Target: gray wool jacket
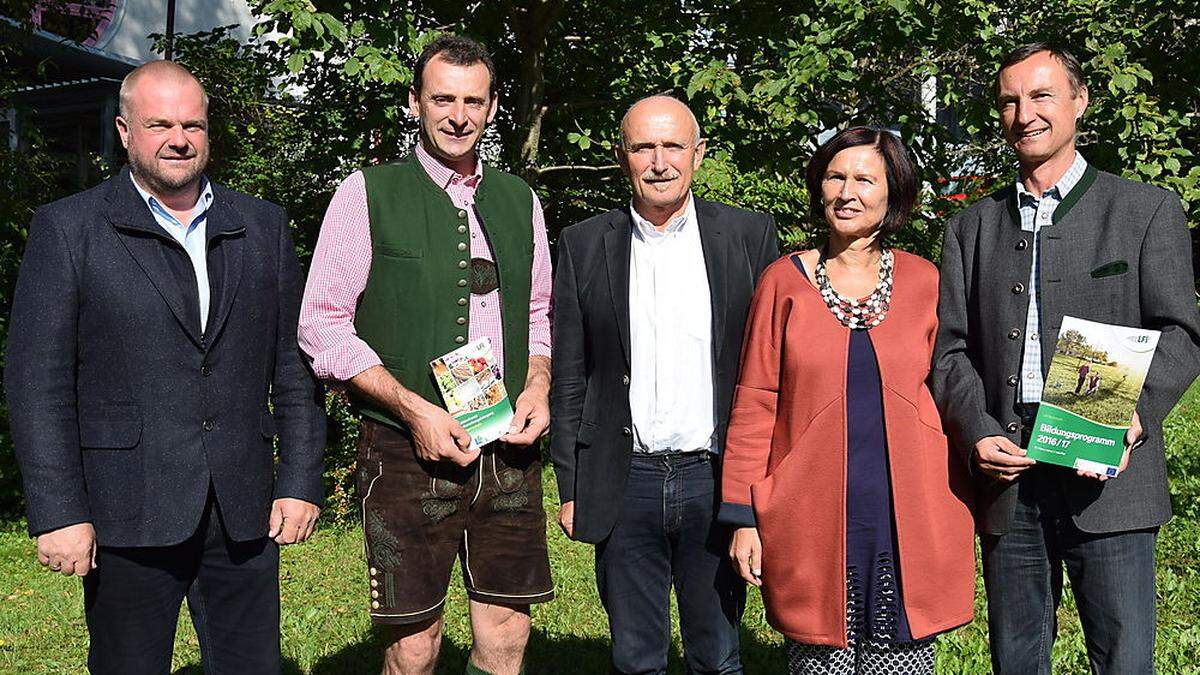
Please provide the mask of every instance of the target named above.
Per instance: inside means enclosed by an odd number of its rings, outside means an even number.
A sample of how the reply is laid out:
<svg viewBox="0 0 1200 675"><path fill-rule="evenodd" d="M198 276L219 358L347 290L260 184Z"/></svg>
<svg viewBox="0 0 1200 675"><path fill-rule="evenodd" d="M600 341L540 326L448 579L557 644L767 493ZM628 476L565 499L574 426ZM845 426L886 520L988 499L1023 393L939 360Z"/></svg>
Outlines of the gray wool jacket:
<svg viewBox="0 0 1200 675"><path fill-rule="evenodd" d="M1102 483L1063 468L1057 475L1076 527L1097 534L1162 526L1171 516L1162 428L1163 419L1200 372L1200 314L1197 307L1190 238L1179 198L1169 191L1090 168L1057 208L1052 225L1040 230L1042 369L1046 376L1064 314L1101 322L1163 331L1137 407L1147 441L1132 452L1128 469L1117 478ZM938 331L930 384L949 437L969 461L976 440L999 434L1019 444L1022 424L1014 410L1029 294L1024 291L1032 266L1033 233L1021 230L1015 187L1008 187L983 198L947 223L942 251ZM976 519L980 533L1003 534L1009 529L1020 480L1005 484L977 472Z"/></svg>

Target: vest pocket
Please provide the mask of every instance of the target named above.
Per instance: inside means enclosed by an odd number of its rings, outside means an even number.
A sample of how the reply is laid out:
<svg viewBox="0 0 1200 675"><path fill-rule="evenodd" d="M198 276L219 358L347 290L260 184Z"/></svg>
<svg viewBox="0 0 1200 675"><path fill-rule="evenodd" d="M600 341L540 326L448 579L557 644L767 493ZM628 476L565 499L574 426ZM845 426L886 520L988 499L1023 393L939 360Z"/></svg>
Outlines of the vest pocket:
<svg viewBox="0 0 1200 675"><path fill-rule="evenodd" d="M81 404L78 424L80 445L84 449L127 449L134 448L140 440L143 423L139 408L133 404L123 404L91 405Z"/></svg>
<svg viewBox="0 0 1200 675"><path fill-rule="evenodd" d="M410 259L423 257L423 249L418 247L395 247L383 245L375 245L374 253L385 258L401 258Z"/></svg>
<svg viewBox="0 0 1200 675"><path fill-rule="evenodd" d="M384 353L376 350L376 354L385 368L390 369L403 370L407 368L408 364L408 359L402 356Z"/></svg>

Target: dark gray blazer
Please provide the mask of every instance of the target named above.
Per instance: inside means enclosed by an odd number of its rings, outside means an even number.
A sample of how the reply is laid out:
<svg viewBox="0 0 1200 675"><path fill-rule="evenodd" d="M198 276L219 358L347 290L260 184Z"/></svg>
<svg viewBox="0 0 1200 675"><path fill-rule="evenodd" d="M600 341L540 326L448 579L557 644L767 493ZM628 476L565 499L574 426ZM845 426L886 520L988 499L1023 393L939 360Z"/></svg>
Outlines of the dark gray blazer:
<svg viewBox="0 0 1200 675"><path fill-rule="evenodd" d="M610 534L622 502L632 455L632 420L629 402L630 351L629 268L633 223L627 206L565 228L558 239L554 289L554 319L551 404L551 450L561 501L575 501L574 537L597 544ZM714 396L718 448L724 441L739 365L745 322L755 285L763 269L779 257L777 233L771 216L699 199L694 200L711 295Z"/></svg>
<svg viewBox="0 0 1200 675"><path fill-rule="evenodd" d="M1047 374L1063 316L1163 331L1137 408L1148 440L1133 452L1127 472L1102 484L1065 469L1057 472L1075 524L1085 532L1104 533L1155 527L1171 517L1161 424L1163 420L1200 371L1200 317L1196 303L1190 239L1179 199L1169 191L1090 169L1057 208L1052 226L1040 230L1042 375ZM1014 411L1029 295L1024 292L1032 264L1032 234L1021 230L1015 188L1008 187L981 200L947 223L942 254L938 333L931 384L951 440L969 458L976 440L1000 434L1019 444L1022 425ZM1008 530L1017 493L1016 483L1006 484L979 474L976 511L980 532L1000 535Z"/></svg>
<svg viewBox="0 0 1200 675"><path fill-rule="evenodd" d="M34 535L81 522L92 522L102 546L163 546L180 542L196 531L212 484L230 537L243 541L265 536L272 498L288 496L319 504L322 497L322 458L325 430L321 390L297 348L296 330L303 280L283 208L215 185L207 228L209 273L212 297L206 332L201 335L195 277L185 250L160 227L133 186L127 168L100 186L40 208L33 218L15 292L7 350L5 381L13 439L24 482L29 530ZM272 440L278 433L281 450L277 466Z"/></svg>

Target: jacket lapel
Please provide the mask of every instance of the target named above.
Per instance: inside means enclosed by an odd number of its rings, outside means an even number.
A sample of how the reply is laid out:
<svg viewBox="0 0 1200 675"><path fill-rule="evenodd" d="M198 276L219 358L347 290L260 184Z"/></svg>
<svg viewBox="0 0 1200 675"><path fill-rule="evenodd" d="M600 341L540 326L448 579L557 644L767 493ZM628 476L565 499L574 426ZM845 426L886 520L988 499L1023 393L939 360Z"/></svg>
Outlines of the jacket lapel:
<svg viewBox="0 0 1200 675"><path fill-rule="evenodd" d="M712 346L714 363L718 362L724 343L725 316L727 304L727 270L726 257L729 248L716 217L715 210L709 202L696 198L695 202L698 224L706 267L710 293L712 324Z"/></svg>
<svg viewBox="0 0 1200 675"><path fill-rule="evenodd" d="M1010 186L1006 194L1002 198L1006 206L1007 215L1009 220L1008 225L1018 230L1022 230L1022 221L1019 210L1019 194L1014 186Z"/></svg>
<svg viewBox="0 0 1200 675"><path fill-rule="evenodd" d="M166 257L168 246L178 246L174 239L158 225L146 204L133 186L128 166L110 181L111 189L108 194L105 215L116 231L119 239L166 303L184 331L193 342L200 345L198 312L192 307L199 303L186 303L184 292L172 270Z"/></svg>
<svg viewBox="0 0 1200 675"><path fill-rule="evenodd" d="M212 297L209 316L205 333L206 342L210 345L217 339L227 319L241 281L245 241L245 227L237 211L230 206L228 199L216 198L213 203L206 229L206 248L210 261L210 285ZM211 273L218 270L218 274Z"/></svg>
<svg viewBox="0 0 1200 675"><path fill-rule="evenodd" d="M631 352L629 327L630 317L629 292L629 272L632 230L632 223L627 206L609 221L610 230L604 234L603 239L606 256L609 284L627 369L630 366L630 356Z"/></svg>

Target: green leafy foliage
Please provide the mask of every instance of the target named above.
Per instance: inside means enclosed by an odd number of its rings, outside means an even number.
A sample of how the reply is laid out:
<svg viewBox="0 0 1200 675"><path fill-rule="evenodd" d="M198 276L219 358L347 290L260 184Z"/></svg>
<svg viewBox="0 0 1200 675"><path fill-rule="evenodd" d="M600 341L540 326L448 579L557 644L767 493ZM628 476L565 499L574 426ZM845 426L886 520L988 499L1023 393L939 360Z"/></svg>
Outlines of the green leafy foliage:
<svg viewBox="0 0 1200 675"><path fill-rule="evenodd" d="M808 242L819 229L800 200L767 197L797 192L805 163L824 131L862 123L887 126L903 136L929 185L913 226L896 238L898 246L935 258L943 220L989 187L1011 178L1013 159L998 137L990 92L996 64L1004 53L1021 42L1044 39L1068 46L1083 60L1093 100L1079 139L1085 155L1102 168L1174 189L1194 216L1200 215L1200 165L1194 157L1200 26L1172 6L1145 0L1061 0L1033 3L830 0L791 3L783 13L778 3L755 0L734 3L674 1L634 7L611 0L532 0L452 5L371 1L345 4L274 0L259 4L267 19L259 29L271 52L290 67L280 75L289 87L317 97L325 114L341 123L328 151L345 160L392 158L412 143L413 124L404 124L413 55L438 31L460 32L484 40L494 52L500 79L501 111L486 142L492 161L524 175L543 196L552 231L624 201L626 192L612 157L620 117L631 102L650 93L673 93L691 103L709 140L710 156L722 165L710 173L731 177L697 184L698 193L729 199L723 188L738 184L737 202L773 207L788 243Z"/></svg>
<svg viewBox="0 0 1200 675"><path fill-rule="evenodd" d="M6 147L0 147L0 345L6 342L12 295L27 234L27 226L35 210L47 197L54 198L67 194L71 188L60 179L67 168L62 160L45 153L10 150ZM7 405L0 405L0 518L13 516L19 511L21 504L20 482L8 430ZM32 148L40 148L40 139L35 136L26 139ZM0 368L5 360L0 352Z"/></svg>
<svg viewBox="0 0 1200 675"><path fill-rule="evenodd" d="M1192 226L1200 220L1200 163L1195 156L1200 89L1200 31L1193 5L1146 0L946 1L909 0L728 1L507 0L458 3L309 0L257 0L262 20L249 43L239 44L226 28L175 39L178 59L199 75L211 96L212 173L217 181L287 206L302 260L308 261L331 191L354 168L401 157L414 142L416 127L407 110L414 55L441 30L469 34L489 44L497 64L502 109L482 145L487 161L525 176L542 198L553 237L566 225L628 201L628 190L614 160L620 118L630 103L650 93L672 93L690 103L708 140L707 157L695 180L700 195L773 214L788 249L820 242L823 227L810 216L803 168L824 133L854 124L882 124L901 134L921 169L925 187L915 219L894 240L898 246L936 260L944 220L1013 175L1013 158L999 139L990 91L995 65L1016 44L1042 38L1069 46L1083 62L1092 101L1079 140L1084 155L1101 168L1172 189L1184 199ZM366 590L354 481L358 421L342 393L329 393L325 523L314 541L282 552L283 645L287 672L350 673L378 667L379 644L364 615ZM1174 520L1163 528L1158 549L1159 633L1156 667L1163 672L1193 672L1200 639L1200 576L1195 572L1200 515L1200 388L1197 384L1164 424ZM76 672L86 650L78 584L37 570L22 522L9 520L0 533L0 672ZM561 601L535 608L530 672L600 672L607 666L607 624L596 597L589 548L564 540L554 523L556 496L549 471L545 479L551 557ZM32 130L19 153L0 147L0 344L29 219L36 207L77 189ZM984 600L977 588L976 621L939 641L938 672L984 672L989 668ZM766 623L758 596L752 593L742 632L750 672L777 672L783 668L779 637ZM444 672L461 672L470 642L464 595L455 585L448 605ZM1087 671L1081 632L1069 596L1060 610L1060 638L1054 653L1055 672ZM6 424L0 407L0 517L18 513L20 488ZM20 42L0 39L0 101L37 75L9 62ZM173 667L185 668L198 660L197 638L182 615ZM0 0L0 15L26 16L28 0ZM683 670L675 644L671 672Z"/></svg>
<svg viewBox="0 0 1200 675"><path fill-rule="evenodd" d="M715 1L523 0L457 3L309 0L256 0L261 20L248 44L239 44L225 28L175 39L178 59L198 73L210 93L214 176L227 185L288 206L302 260L310 255L325 207L338 181L360 166L396 159L412 146L417 128L407 109L412 64L418 51L442 30L471 35L491 47L499 77L500 111L482 146L487 161L525 176L542 198L553 239L562 227L627 201L628 189L614 159L620 119L630 103L650 93L672 93L690 103L708 140L708 156L695 181L699 195L773 213L787 249L819 243L823 226L810 215L803 177L805 164L824 133L853 124L879 124L897 131L909 146L926 184L913 222L893 239L897 246L936 260L945 218L1012 177L1013 158L1000 139L991 100L991 82L1001 55L1019 43L1040 39L1069 46L1083 62L1091 99L1079 142L1086 157L1101 168L1172 189L1184 199L1192 225L1200 220L1200 164L1193 151L1200 140L1200 26L1182 5L1145 0L960 1L898 0ZM5 315L27 219L35 206L68 191L33 144L34 153L0 154L0 311ZM345 407L331 406L331 492L350 490L353 422ZM0 99L29 76L10 67L0 88ZM0 504L14 473L10 459L0 459ZM0 55L20 48L13 41L0 43Z"/></svg>
<svg viewBox="0 0 1200 675"><path fill-rule="evenodd" d="M41 204L61 198L78 188L71 176L79 167L74 160L52 153L36 128L25 127L13 139L7 124L0 124L5 133L0 136L0 345L5 345L13 292L27 235L27 228L33 214ZM13 25L0 23L0 115L9 104L16 92L45 75L50 65L40 61L31 67L21 59L22 37L30 26L20 23ZM0 402L0 519L18 515L22 507L21 486L8 429L7 406ZM32 0L0 0L0 16L28 17L32 7ZM92 158L81 158L85 165L95 164ZM4 352L0 350L0 369L4 362ZM21 115L26 111L13 108L14 114ZM13 149L9 143L15 140L18 149Z"/></svg>
<svg viewBox="0 0 1200 675"><path fill-rule="evenodd" d="M295 92L308 152L295 176L310 176L325 190L359 164L395 159L414 142L415 125L407 116L407 87L415 54L441 30L468 34L489 44L497 65L502 108L483 144L488 161L523 175L540 194L553 236L564 226L627 201L628 192L614 160L620 117L632 101L655 92L683 97L696 113L708 142L708 157L695 182L698 194L774 214L787 249L819 243L823 225L810 216L803 167L825 132L855 124L886 125L906 140L926 184L915 218L893 241L900 247L936 260L943 224L949 216L1012 176L1014 159L1000 139L991 99L993 74L1003 54L1020 43L1040 39L1067 45L1083 62L1093 102L1081 128L1080 145L1087 158L1101 168L1173 189L1185 200L1193 224L1200 215L1200 165L1189 148L1196 146L1195 111L1200 95L1200 26L1168 5L1142 0L1064 0L1030 3L827 0L789 4L784 13L777 2L750 0L734 3L676 1L633 6L611 0L528 0L463 4L395 3L376 0L347 4L276 0L259 4L266 19L256 32L262 52L257 59L284 92ZM319 188L302 196L317 202L295 209L303 241L311 241L325 196Z"/></svg>

